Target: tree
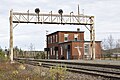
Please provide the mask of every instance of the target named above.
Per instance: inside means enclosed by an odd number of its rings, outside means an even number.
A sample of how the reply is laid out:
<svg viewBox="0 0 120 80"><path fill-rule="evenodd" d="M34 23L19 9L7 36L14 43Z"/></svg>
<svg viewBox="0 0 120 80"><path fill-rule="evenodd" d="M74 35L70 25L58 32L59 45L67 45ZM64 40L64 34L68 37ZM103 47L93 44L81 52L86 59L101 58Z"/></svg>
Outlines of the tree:
<svg viewBox="0 0 120 80"><path fill-rule="evenodd" d="M102 49L104 50L108 50L109 48L107 43L107 39L103 38L105 39L103 39L101 45L102 43Z"/></svg>
<svg viewBox="0 0 120 80"><path fill-rule="evenodd" d="M116 43L115 47L118 48L120 48L120 40L119 38L116 42Z"/></svg>
<svg viewBox="0 0 120 80"><path fill-rule="evenodd" d="M119 38L116 42L115 47L116 52L120 52L119 48L120 50L120 40Z"/></svg>
<svg viewBox="0 0 120 80"><path fill-rule="evenodd" d="M31 43L29 47L30 51L29 56L35 57L34 56L35 52L35 48L33 44Z"/></svg>
<svg viewBox="0 0 120 80"><path fill-rule="evenodd" d="M115 44L114 41L114 40L112 36L113 35L110 35L106 38L108 39L103 39L102 42L103 54L103 55L107 57L111 57L111 55L113 52L112 48L113 50Z"/></svg>
<svg viewBox="0 0 120 80"><path fill-rule="evenodd" d="M112 35L109 35L107 39L103 39L102 42L103 54L101 55L105 55L107 57L111 57L111 54L116 53L120 53L120 39L119 39L115 41L115 39L113 39Z"/></svg>
<svg viewBox="0 0 120 80"><path fill-rule="evenodd" d="M21 56L22 57L24 57L22 49L21 50L20 48L19 53Z"/></svg>
<svg viewBox="0 0 120 80"><path fill-rule="evenodd" d="M37 59L45 59L45 53L41 51L39 53L38 52L34 58Z"/></svg>
<svg viewBox="0 0 120 80"><path fill-rule="evenodd" d="M15 51L19 51L19 49L16 45L14 48Z"/></svg>
<svg viewBox="0 0 120 80"><path fill-rule="evenodd" d="M111 34L109 37L108 35L108 41L107 39L109 49L113 49L114 44L114 40Z"/></svg>
<svg viewBox="0 0 120 80"><path fill-rule="evenodd" d="M114 46L114 40L111 34L109 37L108 35L107 43L108 41L109 53L112 54L112 50Z"/></svg>
<svg viewBox="0 0 120 80"><path fill-rule="evenodd" d="M29 49L31 50L29 51L34 51L35 48L33 44L31 42Z"/></svg>
<svg viewBox="0 0 120 80"><path fill-rule="evenodd" d="M0 46L0 61L6 60L5 59L5 54L2 48Z"/></svg>
<svg viewBox="0 0 120 80"><path fill-rule="evenodd" d="M0 52L2 52L2 48L0 46Z"/></svg>

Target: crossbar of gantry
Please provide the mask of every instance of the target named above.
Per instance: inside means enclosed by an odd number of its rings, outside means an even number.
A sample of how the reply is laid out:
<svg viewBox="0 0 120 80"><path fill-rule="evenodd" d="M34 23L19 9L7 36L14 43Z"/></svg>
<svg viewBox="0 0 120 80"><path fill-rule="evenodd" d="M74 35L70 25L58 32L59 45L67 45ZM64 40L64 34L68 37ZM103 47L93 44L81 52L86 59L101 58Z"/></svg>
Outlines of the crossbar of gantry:
<svg viewBox="0 0 120 80"><path fill-rule="evenodd" d="M25 13L13 12L13 10L11 10L10 13L10 54L11 52L10 58L12 62L13 60L13 30L18 24L23 23L27 23L42 24L55 24L70 25L85 25L85 26L90 32L90 42L91 40L90 51L92 52L89 52L93 55L91 55L92 59L95 59L95 37L94 22L94 16L89 16L81 14L76 15L73 13L68 14L64 14L63 13L62 18L60 14L53 14L52 11L48 14L42 13L37 14L35 13L29 13L29 11ZM14 27L13 24L13 23L15 23Z"/></svg>

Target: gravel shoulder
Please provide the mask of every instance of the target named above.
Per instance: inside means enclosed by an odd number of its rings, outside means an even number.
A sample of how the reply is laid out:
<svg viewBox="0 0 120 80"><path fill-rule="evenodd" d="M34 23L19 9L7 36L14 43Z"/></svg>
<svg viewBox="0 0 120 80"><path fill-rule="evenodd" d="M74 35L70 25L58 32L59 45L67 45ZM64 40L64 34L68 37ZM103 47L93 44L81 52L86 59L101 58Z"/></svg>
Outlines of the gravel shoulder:
<svg viewBox="0 0 120 80"><path fill-rule="evenodd" d="M103 78L105 77L91 75L87 74L79 73L75 73L67 71L67 73L63 76L65 76L65 80L113 80L109 78ZM33 70L38 73L39 71L43 77L44 76L48 77L47 79L48 79L50 74L49 70L51 69L48 68L37 66L38 67L30 65L26 64L26 66L27 66L29 70Z"/></svg>

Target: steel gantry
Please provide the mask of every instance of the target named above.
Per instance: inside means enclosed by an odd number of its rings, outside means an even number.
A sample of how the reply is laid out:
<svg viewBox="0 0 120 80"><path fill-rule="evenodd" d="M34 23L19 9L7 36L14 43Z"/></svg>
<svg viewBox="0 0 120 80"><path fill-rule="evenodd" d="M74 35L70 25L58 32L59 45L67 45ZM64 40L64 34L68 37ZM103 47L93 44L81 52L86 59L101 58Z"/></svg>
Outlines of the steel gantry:
<svg viewBox="0 0 120 80"><path fill-rule="evenodd" d="M94 21L94 16L90 16L82 14L79 14L79 12L76 16L73 12L70 12L70 14L63 14L63 12L61 8L58 12L58 14L53 14L52 11L47 14L45 13L41 13L39 9L37 7L35 12L37 13L30 13L29 10L25 13L13 12L13 10L10 11L10 54L11 52L10 58L12 62L13 60L13 30L18 24L23 23L27 23L42 24L55 24L70 25L84 25L90 32L90 36L91 46L90 44L91 58L94 59L95 59L95 36ZM15 23L15 24L13 27L13 23Z"/></svg>

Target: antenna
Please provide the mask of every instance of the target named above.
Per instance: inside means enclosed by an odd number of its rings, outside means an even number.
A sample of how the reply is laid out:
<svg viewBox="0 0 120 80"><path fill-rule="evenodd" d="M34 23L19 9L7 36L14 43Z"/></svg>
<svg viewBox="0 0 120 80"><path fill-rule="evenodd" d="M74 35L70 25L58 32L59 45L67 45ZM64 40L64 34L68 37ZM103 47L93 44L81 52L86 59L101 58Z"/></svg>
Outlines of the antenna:
<svg viewBox="0 0 120 80"><path fill-rule="evenodd" d="M79 4L78 5L78 15L80 15Z"/></svg>
<svg viewBox="0 0 120 80"><path fill-rule="evenodd" d="M80 21L80 16L79 18L80 14L79 5L78 3L78 21Z"/></svg>
<svg viewBox="0 0 120 80"><path fill-rule="evenodd" d="M82 13L84 16L84 9L82 9Z"/></svg>

